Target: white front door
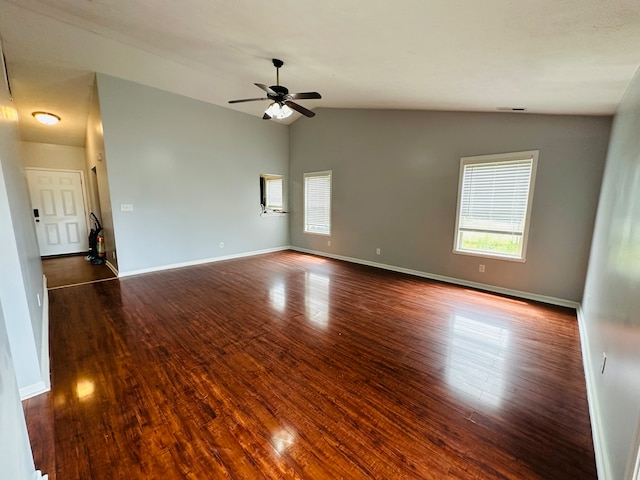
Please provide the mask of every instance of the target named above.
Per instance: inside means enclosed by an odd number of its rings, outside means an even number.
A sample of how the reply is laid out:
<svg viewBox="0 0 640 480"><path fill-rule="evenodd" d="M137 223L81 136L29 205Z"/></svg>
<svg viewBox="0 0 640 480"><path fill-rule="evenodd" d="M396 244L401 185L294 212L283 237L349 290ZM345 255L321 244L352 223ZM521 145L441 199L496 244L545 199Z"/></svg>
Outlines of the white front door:
<svg viewBox="0 0 640 480"><path fill-rule="evenodd" d="M31 199L36 230L41 256L56 255L88 251L88 239L81 172L32 169L26 169L27 177Z"/></svg>

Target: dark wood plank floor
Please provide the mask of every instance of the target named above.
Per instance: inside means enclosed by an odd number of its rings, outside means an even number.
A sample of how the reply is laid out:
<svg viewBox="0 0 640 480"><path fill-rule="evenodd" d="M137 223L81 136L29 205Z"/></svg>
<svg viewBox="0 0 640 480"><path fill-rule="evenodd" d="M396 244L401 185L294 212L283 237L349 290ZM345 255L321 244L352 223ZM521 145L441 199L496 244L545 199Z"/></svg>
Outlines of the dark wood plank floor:
<svg viewBox="0 0 640 480"><path fill-rule="evenodd" d="M498 296L290 251L50 291L53 390L48 396L54 409L55 467L58 479L120 478L125 479L290 479L596 479L596 472L575 312Z"/></svg>
<svg viewBox="0 0 640 480"><path fill-rule="evenodd" d="M47 287L50 289L73 285L117 278L110 268L105 264L99 265L94 265L86 259L84 255L74 255L72 256L50 257L42 259L43 272L47 278Z"/></svg>
<svg viewBox="0 0 640 480"><path fill-rule="evenodd" d="M53 394L48 393L33 397L23 401L23 407L25 414L29 434L29 438L36 466L40 470L48 474L48 480L56 480L55 444L54 425Z"/></svg>

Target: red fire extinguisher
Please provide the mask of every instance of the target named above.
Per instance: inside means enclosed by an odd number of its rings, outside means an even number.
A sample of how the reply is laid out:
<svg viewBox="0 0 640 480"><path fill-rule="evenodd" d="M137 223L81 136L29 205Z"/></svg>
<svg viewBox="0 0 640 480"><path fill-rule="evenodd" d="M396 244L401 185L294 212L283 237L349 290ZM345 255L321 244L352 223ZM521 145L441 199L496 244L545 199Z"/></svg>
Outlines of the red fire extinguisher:
<svg viewBox="0 0 640 480"><path fill-rule="evenodd" d="M98 234L97 239L96 250L99 258L104 258L106 255L105 240L103 234Z"/></svg>

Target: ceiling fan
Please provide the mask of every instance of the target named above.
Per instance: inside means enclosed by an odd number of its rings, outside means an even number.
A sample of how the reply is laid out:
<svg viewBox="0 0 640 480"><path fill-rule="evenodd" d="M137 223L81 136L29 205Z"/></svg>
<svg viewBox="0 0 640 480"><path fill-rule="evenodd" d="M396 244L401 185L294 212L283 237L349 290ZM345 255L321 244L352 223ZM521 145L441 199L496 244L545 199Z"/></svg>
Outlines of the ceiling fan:
<svg viewBox="0 0 640 480"><path fill-rule="evenodd" d="M276 69L276 85L269 86L259 83L255 83L255 85L266 92L266 97L242 99L229 101L230 104L255 101L271 100L272 102L263 115L263 119L268 120L274 118L281 120L291 115L294 110L307 117L314 117L315 113L292 101L294 100L313 99L322 99L321 95L316 92L290 93L287 88L279 84L279 70L284 64L282 60L276 59L272 59L273 64Z"/></svg>

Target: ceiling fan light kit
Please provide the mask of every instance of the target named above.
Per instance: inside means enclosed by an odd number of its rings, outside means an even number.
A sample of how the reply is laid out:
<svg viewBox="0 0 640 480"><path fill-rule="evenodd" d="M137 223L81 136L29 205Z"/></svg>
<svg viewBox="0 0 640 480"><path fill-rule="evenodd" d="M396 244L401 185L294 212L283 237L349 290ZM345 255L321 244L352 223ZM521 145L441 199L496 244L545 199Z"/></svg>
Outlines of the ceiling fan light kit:
<svg viewBox="0 0 640 480"><path fill-rule="evenodd" d="M291 116L294 110L309 118L315 116L315 113L296 103L292 100L313 99L318 99L322 98L320 94L316 92L306 92L290 94L287 88L279 84L279 68L283 66L283 61L276 59L272 59L273 64L276 69L276 85L269 86L259 83L255 83L256 86L266 92L266 97L242 99L229 101L230 104L267 100L273 101L266 110L262 118L266 120L273 119L281 120Z"/></svg>
<svg viewBox="0 0 640 480"><path fill-rule="evenodd" d="M282 120L289 117L293 114L293 110L288 106L286 104L282 105L278 103L274 102L267 108L264 114L263 119L269 119L274 118L278 120ZM270 118L264 118L268 116Z"/></svg>

